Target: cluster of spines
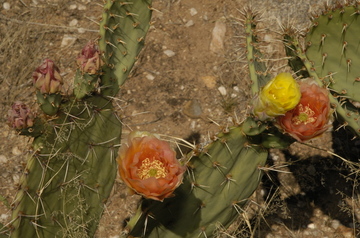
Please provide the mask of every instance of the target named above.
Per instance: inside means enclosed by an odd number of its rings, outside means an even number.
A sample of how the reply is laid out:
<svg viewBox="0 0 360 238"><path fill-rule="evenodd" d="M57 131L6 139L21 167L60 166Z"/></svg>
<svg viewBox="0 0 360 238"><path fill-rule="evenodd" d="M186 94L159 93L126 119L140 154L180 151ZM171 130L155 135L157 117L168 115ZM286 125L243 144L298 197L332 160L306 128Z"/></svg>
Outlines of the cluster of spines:
<svg viewBox="0 0 360 238"><path fill-rule="evenodd" d="M260 43L258 40L258 32L259 30L255 27L258 23L258 17L259 13L255 12L250 8L246 8L241 12L243 20L242 20L245 31L246 49L246 57L248 64L250 78L252 82L251 89L253 94L256 94L262 86L264 86L271 78L267 67L264 58L263 60L263 55L260 50Z"/></svg>

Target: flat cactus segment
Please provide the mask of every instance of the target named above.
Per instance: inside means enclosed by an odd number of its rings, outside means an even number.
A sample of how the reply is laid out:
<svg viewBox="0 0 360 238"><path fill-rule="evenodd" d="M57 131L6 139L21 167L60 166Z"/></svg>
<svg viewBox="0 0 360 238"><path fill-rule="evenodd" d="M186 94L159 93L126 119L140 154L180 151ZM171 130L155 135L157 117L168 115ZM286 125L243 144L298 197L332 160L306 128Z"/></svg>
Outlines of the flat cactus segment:
<svg viewBox="0 0 360 238"><path fill-rule="evenodd" d="M57 119L48 122L43 135L36 138L33 144L35 151L29 159L23 176L20 181L18 193L13 204L13 219L11 237L93 237L104 208L105 203L111 191L117 172L115 160L121 133L121 123L113 112L111 102L99 96L90 98L84 102L70 101L62 107Z"/></svg>
<svg viewBox="0 0 360 238"><path fill-rule="evenodd" d="M256 26L257 22L256 18L257 14L253 12L249 9L244 9L243 13L245 29L246 39L246 49L247 47L246 55L248 63L250 78L252 81L251 89L254 96L259 90L262 87L271 79L271 75L268 74L268 70L266 65L262 58L263 56L258 46L258 40L256 34Z"/></svg>
<svg viewBox="0 0 360 238"><path fill-rule="evenodd" d="M140 51L144 45L145 36L150 26L151 12L151 0L116 1L112 0L107 0L107 1L104 7L104 11L100 25L100 34L99 47L104 57L105 66L104 67L104 73L102 77L102 87L105 88L106 96L107 95L113 96L118 92L118 87L124 83L135 62ZM113 85L118 86L111 88L112 84Z"/></svg>
<svg viewBox="0 0 360 238"><path fill-rule="evenodd" d="M346 7L340 7L326 12L314 20L313 26L309 31L306 38L306 55L320 79L334 91L339 94L354 101L360 101L360 67L358 67L360 50L359 45L360 41L359 37L360 25L359 10L357 7L350 6Z"/></svg>
<svg viewBox="0 0 360 238"><path fill-rule="evenodd" d="M267 158L268 152L259 145L250 145L247 137L240 127L231 128L228 133L222 133L218 135L216 140L204 148L203 152L197 156L191 158L188 164L189 168L182 184L175 192L175 196L160 202L148 200L143 200L142 205L137 214L128 224L130 231L129 235L137 237L140 236L156 238L165 237L169 238L192 237L212 237L220 227L228 227L239 214L243 206L254 191L258 186L262 176L262 172L260 168L264 165Z"/></svg>

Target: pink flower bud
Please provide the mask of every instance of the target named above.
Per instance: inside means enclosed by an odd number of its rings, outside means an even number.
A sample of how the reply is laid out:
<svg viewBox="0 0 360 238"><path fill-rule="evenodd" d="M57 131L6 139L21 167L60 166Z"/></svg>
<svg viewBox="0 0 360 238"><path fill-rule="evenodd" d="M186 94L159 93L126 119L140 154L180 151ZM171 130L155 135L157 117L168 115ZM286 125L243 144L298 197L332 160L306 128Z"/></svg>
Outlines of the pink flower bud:
<svg viewBox="0 0 360 238"><path fill-rule="evenodd" d="M92 74L96 74L99 70L101 66L101 62L100 55L98 48L98 47L93 41L89 41L82 50L80 54L78 55L77 60L77 64L80 68L80 70L84 73Z"/></svg>
<svg viewBox="0 0 360 238"><path fill-rule="evenodd" d="M12 109L8 111L8 121L9 125L15 129L20 130L28 128L33 126L34 122L34 116L31 111L27 105L23 103L18 101L19 102L15 102L12 106Z"/></svg>
<svg viewBox="0 0 360 238"><path fill-rule="evenodd" d="M53 94L61 91L61 86L62 88L63 81L60 75L59 70L55 65L53 61L49 59L45 59L41 65L37 68L33 74L33 83L36 88L43 94Z"/></svg>

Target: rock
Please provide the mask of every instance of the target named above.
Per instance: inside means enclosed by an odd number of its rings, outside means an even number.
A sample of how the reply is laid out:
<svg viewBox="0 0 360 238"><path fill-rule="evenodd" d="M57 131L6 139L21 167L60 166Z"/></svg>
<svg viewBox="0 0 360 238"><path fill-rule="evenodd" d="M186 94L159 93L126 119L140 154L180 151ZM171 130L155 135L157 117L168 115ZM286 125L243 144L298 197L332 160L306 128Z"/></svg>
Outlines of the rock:
<svg viewBox="0 0 360 238"><path fill-rule="evenodd" d="M0 164L3 164L7 162L8 160L6 156L4 155L0 155Z"/></svg>
<svg viewBox="0 0 360 238"><path fill-rule="evenodd" d="M69 25L70 27L74 27L78 24L78 20L76 19L74 19L70 21Z"/></svg>
<svg viewBox="0 0 360 238"><path fill-rule="evenodd" d="M151 74L148 74L145 76L148 80L153 81L155 78L156 77Z"/></svg>
<svg viewBox="0 0 360 238"><path fill-rule="evenodd" d="M193 16L194 16L198 13L196 9L195 8L191 8L190 11L190 15Z"/></svg>
<svg viewBox="0 0 360 238"><path fill-rule="evenodd" d="M72 4L69 6L69 10L74 10L78 7L77 6L76 4Z"/></svg>
<svg viewBox="0 0 360 238"><path fill-rule="evenodd" d="M191 118L199 118L202 114L202 109L200 104L198 100L194 99L193 99L189 101L184 105L183 113L187 116Z"/></svg>
<svg viewBox="0 0 360 238"><path fill-rule="evenodd" d="M215 87L216 85L216 77L212 76L204 76L200 78L207 88L211 89Z"/></svg>
<svg viewBox="0 0 360 238"><path fill-rule="evenodd" d="M11 6L10 7L10 3L6 2L3 3L3 8L6 10L10 10Z"/></svg>
<svg viewBox="0 0 360 238"><path fill-rule="evenodd" d="M77 39L77 38L70 35L64 35L61 43L61 47L64 47L69 46L73 44L74 44Z"/></svg>
<svg viewBox="0 0 360 238"><path fill-rule="evenodd" d="M189 20L185 25L185 27L190 27L194 25L194 21L193 20Z"/></svg>
<svg viewBox="0 0 360 238"><path fill-rule="evenodd" d="M218 90L222 96L226 96L227 95L227 91L225 87L224 86L220 86L219 88L218 86Z"/></svg>
<svg viewBox="0 0 360 238"><path fill-rule="evenodd" d="M171 57L175 56L175 52L171 50L165 50L164 53L166 56Z"/></svg>
<svg viewBox="0 0 360 238"><path fill-rule="evenodd" d="M12 148L12 154L16 156L23 154L22 153L22 151L16 146Z"/></svg>
<svg viewBox="0 0 360 238"><path fill-rule="evenodd" d="M224 41L226 30L225 18L221 18L220 19L216 21L215 25L212 31L212 39L210 45L210 50L213 52L218 54L223 53L224 49Z"/></svg>

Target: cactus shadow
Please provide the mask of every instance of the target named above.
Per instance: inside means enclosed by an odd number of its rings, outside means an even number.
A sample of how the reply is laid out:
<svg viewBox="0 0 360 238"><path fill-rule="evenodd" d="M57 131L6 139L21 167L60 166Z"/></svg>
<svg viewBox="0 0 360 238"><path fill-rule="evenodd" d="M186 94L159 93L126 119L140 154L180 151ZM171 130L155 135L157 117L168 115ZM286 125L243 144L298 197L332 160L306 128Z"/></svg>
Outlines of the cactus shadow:
<svg viewBox="0 0 360 238"><path fill-rule="evenodd" d="M331 226L331 222L335 220L339 221L344 227L356 227L358 233L360 230L359 222L353 219L352 208L345 202L344 198L360 197L360 191L356 171L345 164L341 159L317 156L313 156L304 160L297 157L284 150L283 152L289 165L288 167L299 186L301 192L295 195L288 196L286 199L281 199L279 194L275 194L275 189L268 188L279 187L281 184L278 174L273 172L268 176L264 176L262 182L263 186L268 192L267 197L273 197L275 198L270 205L270 211L265 212L264 218L260 223L261 230L257 230L257 237L267 237L267 234L271 233L272 225L278 225L286 227L285 229L295 234L297 231L306 229L313 221L319 215L319 211L330 218L326 225ZM350 161L359 163L360 159L360 139L352 140L353 136L350 132L344 130L332 131L333 141L333 152Z"/></svg>
<svg viewBox="0 0 360 238"><path fill-rule="evenodd" d="M201 211L199 207L201 204L201 200L196 198L193 194L188 192L189 190L190 183L185 181L174 193L174 197L166 199L162 202L146 199L142 200L142 215L139 219L143 222L137 222L137 225L142 227L134 227L130 235L137 237L146 237L150 234L154 235L158 237L162 237L162 230L167 230L166 232L170 231L177 235L177 237L187 237L187 235L192 233L197 229L198 229L201 218ZM147 212L151 209L151 213Z"/></svg>

